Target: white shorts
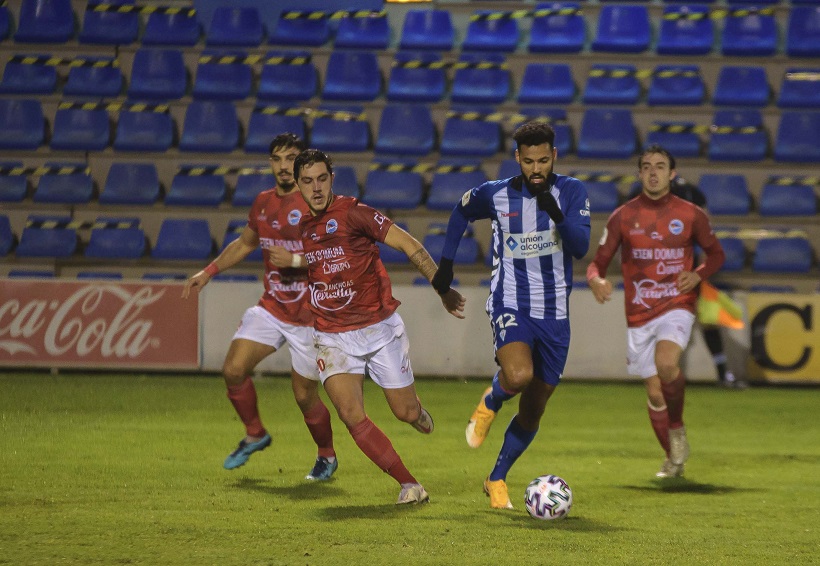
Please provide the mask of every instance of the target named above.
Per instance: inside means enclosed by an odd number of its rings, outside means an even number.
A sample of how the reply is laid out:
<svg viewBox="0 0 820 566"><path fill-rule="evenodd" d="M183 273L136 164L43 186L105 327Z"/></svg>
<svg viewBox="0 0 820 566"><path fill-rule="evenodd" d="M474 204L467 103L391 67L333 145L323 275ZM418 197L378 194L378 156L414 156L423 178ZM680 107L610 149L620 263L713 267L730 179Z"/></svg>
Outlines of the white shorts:
<svg viewBox="0 0 820 566"><path fill-rule="evenodd" d="M246 310L243 316L239 327L232 339L245 339L270 346L278 350L287 342L291 357L291 365L298 374L315 381L319 379L316 363L316 352L313 336L313 328L309 326L300 326L288 324L276 318L261 306L257 305Z"/></svg>
<svg viewBox="0 0 820 566"><path fill-rule="evenodd" d="M689 341L695 318L694 314L688 311L680 309L674 309L648 322L642 326L627 329L627 370L629 374L639 376L644 379L657 375L657 369L655 363L655 348L658 341L663 340L672 341L685 349Z"/></svg>
<svg viewBox="0 0 820 566"><path fill-rule="evenodd" d="M384 389L395 389L405 387L414 383L414 378L409 357L409 342L403 321L397 312L383 321L361 329L338 333L314 332L318 352L317 362L320 378L323 383L331 376L343 373L362 375L368 374L373 381Z"/></svg>

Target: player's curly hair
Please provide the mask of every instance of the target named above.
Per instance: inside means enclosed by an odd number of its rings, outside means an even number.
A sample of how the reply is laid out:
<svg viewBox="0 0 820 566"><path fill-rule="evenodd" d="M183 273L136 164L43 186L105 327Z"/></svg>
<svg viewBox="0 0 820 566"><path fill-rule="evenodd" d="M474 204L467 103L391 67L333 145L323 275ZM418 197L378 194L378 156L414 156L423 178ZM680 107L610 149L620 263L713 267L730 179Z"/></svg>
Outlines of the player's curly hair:
<svg viewBox="0 0 820 566"><path fill-rule="evenodd" d="M269 155L273 155L274 152L278 150L285 150L293 148L297 149L300 152L306 150L307 146L303 140L298 136L289 132L285 132L274 137L269 147Z"/></svg>
<svg viewBox="0 0 820 566"><path fill-rule="evenodd" d="M552 127L546 122L537 120L531 120L520 125L513 134L513 138L519 148L524 145L529 146L535 146L547 143L550 148L554 148L555 133Z"/></svg>
<svg viewBox="0 0 820 566"><path fill-rule="evenodd" d="M665 156L669 161L669 166L670 170L676 169L676 162L674 157L668 150L658 144L654 144L647 147L642 153L638 160L638 168L641 168L642 161L644 156L651 154L659 154Z"/></svg>
<svg viewBox="0 0 820 566"><path fill-rule="evenodd" d="M327 166L328 173L333 174L333 167L331 158L325 153L317 149L306 149L299 154L294 161L293 168L293 172L294 178L298 180L302 168L309 167L317 163L323 163Z"/></svg>

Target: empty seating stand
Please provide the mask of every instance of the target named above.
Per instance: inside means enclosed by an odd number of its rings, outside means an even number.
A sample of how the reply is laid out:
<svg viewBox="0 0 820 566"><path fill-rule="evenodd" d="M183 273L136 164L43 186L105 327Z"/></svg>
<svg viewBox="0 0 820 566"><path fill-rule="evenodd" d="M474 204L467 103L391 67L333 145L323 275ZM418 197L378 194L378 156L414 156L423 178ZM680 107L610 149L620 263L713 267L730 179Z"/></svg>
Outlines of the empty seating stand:
<svg viewBox="0 0 820 566"><path fill-rule="evenodd" d="M92 228L88 245L84 251L84 257L106 259L137 259L143 256L147 247L145 234L140 225L139 217L109 217L103 216L97 218Z"/></svg>

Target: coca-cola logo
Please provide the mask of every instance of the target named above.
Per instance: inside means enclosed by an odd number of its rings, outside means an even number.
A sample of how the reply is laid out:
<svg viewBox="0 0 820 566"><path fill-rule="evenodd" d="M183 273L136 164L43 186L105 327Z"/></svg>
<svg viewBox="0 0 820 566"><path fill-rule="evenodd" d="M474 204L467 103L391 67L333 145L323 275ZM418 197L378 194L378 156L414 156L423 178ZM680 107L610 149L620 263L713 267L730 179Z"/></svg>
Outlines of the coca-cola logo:
<svg viewBox="0 0 820 566"><path fill-rule="evenodd" d="M635 304L639 304L647 309L651 308L646 300L654 300L667 297L675 297L680 294L675 283L659 283L650 279L645 279L637 282L633 282L635 289L635 296L632 301Z"/></svg>

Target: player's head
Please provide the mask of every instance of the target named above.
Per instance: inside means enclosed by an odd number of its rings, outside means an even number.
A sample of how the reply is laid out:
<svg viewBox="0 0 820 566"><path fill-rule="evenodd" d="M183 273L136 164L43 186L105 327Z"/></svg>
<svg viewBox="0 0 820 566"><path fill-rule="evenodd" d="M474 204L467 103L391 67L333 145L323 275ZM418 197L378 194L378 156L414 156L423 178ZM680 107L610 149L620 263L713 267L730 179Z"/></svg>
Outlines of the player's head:
<svg viewBox="0 0 820 566"><path fill-rule="evenodd" d="M513 134L513 138L517 146L515 157L520 166L523 178L530 192L536 194L546 189L548 180L553 171L557 151L554 146L555 133L551 126L545 122L535 121L530 121L519 126Z"/></svg>
<svg viewBox="0 0 820 566"><path fill-rule="evenodd" d="M666 195L671 189L671 181L676 177L675 160L669 151L658 145L653 145L646 148L638 160L639 170L639 176L641 180L643 193L653 199L658 199Z"/></svg>
<svg viewBox="0 0 820 566"><path fill-rule="evenodd" d="M291 133L283 133L275 137L272 141L269 148L269 158L272 171L276 179L277 187L285 192L289 192L295 188L295 184L293 172L293 163L297 155L307 147L302 139Z"/></svg>
<svg viewBox="0 0 820 566"><path fill-rule="evenodd" d="M332 184L333 180L333 167L331 158L322 151L315 149L306 149L297 156L293 163L294 177L304 200L305 200L312 214L315 215L326 210L333 200Z"/></svg>

